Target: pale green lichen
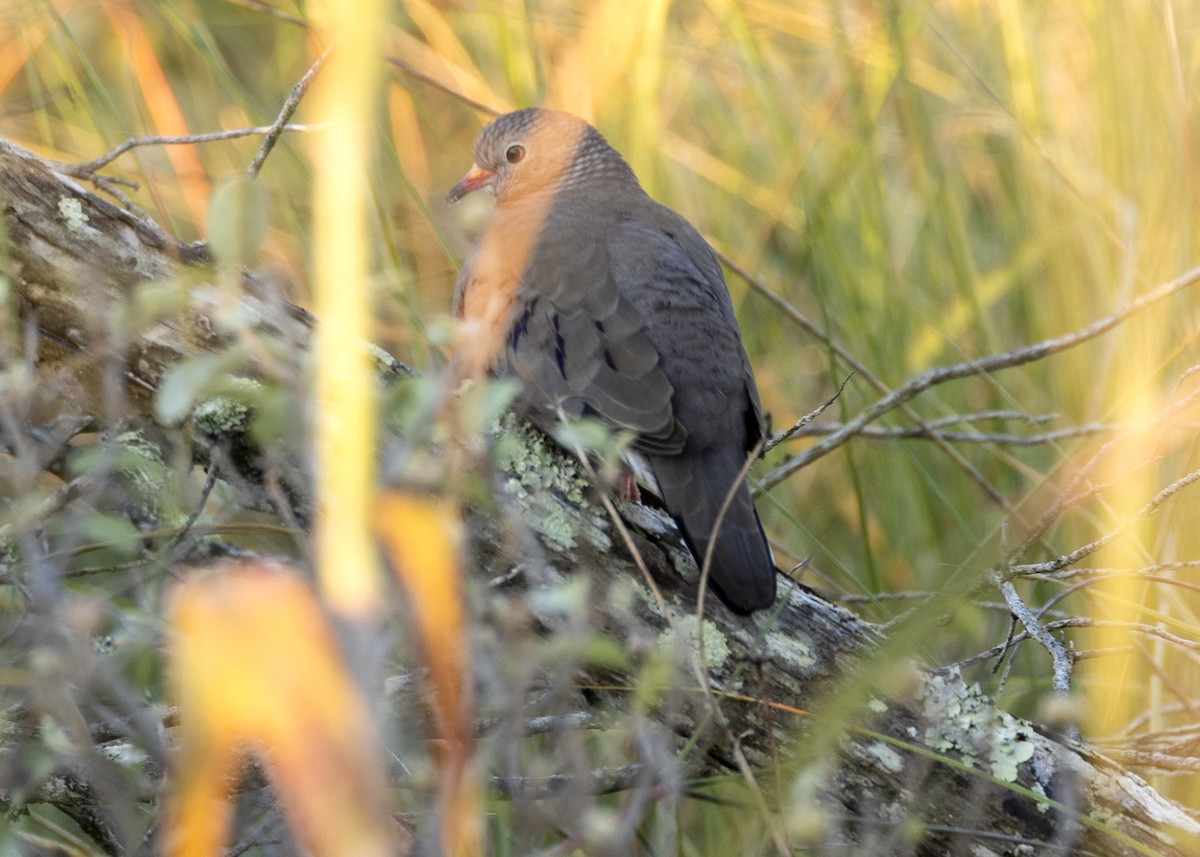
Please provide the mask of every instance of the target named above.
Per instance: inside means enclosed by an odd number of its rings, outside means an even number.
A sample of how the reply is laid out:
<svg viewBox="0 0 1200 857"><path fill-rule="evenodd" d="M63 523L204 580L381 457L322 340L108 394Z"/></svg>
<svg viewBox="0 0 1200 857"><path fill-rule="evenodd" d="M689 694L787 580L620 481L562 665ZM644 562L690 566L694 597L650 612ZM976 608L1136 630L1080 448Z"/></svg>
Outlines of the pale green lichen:
<svg viewBox="0 0 1200 857"><path fill-rule="evenodd" d="M885 714L888 710L888 705L882 700L873 696L868 700L868 707L871 712L878 714Z"/></svg>
<svg viewBox="0 0 1200 857"><path fill-rule="evenodd" d="M1035 745L1029 738L1028 726L1017 721L1005 712L999 712L999 727L995 732L989 755L990 768L992 776L1004 782L1016 782L1019 776L1019 767L1021 763L1029 761L1034 755Z"/></svg>
<svg viewBox="0 0 1200 857"><path fill-rule="evenodd" d="M192 410L192 417L197 427L206 433L216 436L226 435L232 432L248 430L251 413L251 407L247 404L262 388L261 383L255 380L241 377L233 377L228 380L230 386L237 389L238 396L219 394L208 397L197 403Z"/></svg>
<svg viewBox="0 0 1200 857"><path fill-rule="evenodd" d="M730 648L726 639L717 626L707 619L703 620L703 651L701 651L696 616L688 614L679 618L659 636L659 646L672 651L689 652L698 659L702 656L705 667L709 669L717 669L724 665L730 654Z"/></svg>
<svg viewBox="0 0 1200 857"><path fill-rule="evenodd" d="M766 635L764 646L767 651L778 652L783 660L799 669L809 669L818 663L818 659L814 653L811 639L801 632L791 630L787 633L772 631Z"/></svg>
<svg viewBox="0 0 1200 857"><path fill-rule="evenodd" d="M988 768L992 776L1001 781L1014 782L1018 777L1020 764L1032 759L1035 749L1029 726L1005 712L997 710L975 685L967 685L956 672L930 676L922 693L926 723L925 743L935 751L959 754L966 760Z"/></svg>
<svg viewBox="0 0 1200 857"><path fill-rule="evenodd" d="M93 230L88 224L89 218L82 206L80 200L74 197L61 197L58 201L57 209L69 229L74 230Z"/></svg>
<svg viewBox="0 0 1200 857"><path fill-rule="evenodd" d="M497 465L509 475L504 484L509 494L522 510L526 511L529 524L553 547L565 551L574 549L582 539L603 552L612 548L611 541L600 525L604 514L589 501L590 484L580 465L564 454L547 438L509 413L499 420L498 429L502 436L496 447Z"/></svg>

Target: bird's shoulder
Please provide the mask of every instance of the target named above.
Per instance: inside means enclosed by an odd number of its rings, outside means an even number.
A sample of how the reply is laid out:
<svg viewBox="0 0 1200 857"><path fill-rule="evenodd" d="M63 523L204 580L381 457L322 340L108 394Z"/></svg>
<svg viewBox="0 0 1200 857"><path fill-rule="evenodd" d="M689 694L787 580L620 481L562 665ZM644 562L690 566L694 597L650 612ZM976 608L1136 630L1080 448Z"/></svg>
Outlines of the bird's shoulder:
<svg viewBox="0 0 1200 857"><path fill-rule="evenodd" d="M639 246L638 253L614 255L614 276L646 325L666 372L678 392L674 401L677 417L698 433L697 441L720 443L722 434L733 437L745 432L745 448L750 449L763 435L765 428L758 392L724 276L715 252L695 227L680 214L655 202L637 217L620 224L615 234L619 246Z"/></svg>

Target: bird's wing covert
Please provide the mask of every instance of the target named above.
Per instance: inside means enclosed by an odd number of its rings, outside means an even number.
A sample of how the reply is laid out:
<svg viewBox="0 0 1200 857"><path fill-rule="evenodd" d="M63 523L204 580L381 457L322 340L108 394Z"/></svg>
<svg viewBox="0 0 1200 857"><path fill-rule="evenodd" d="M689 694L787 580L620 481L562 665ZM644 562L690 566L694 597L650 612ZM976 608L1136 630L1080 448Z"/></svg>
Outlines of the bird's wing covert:
<svg viewBox="0 0 1200 857"><path fill-rule="evenodd" d="M503 368L524 382L526 403L537 415L552 421L560 409L569 416L593 416L619 428L636 432L635 449L658 454L674 454L681 450L687 435L673 414L673 388L663 370L659 356L634 306L618 289L606 251L597 237L576 229L555 229L553 241L540 241L534 251L517 296L512 325L502 355Z"/></svg>

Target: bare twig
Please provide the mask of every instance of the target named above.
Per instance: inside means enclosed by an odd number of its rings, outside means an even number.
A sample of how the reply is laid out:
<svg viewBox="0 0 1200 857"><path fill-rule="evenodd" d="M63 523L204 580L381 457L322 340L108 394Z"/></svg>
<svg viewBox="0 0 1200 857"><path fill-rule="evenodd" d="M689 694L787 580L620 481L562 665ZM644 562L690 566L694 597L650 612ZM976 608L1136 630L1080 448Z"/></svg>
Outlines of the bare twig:
<svg viewBox="0 0 1200 857"><path fill-rule="evenodd" d="M1196 655L1200 655L1200 643L1180 637L1164 630L1147 624L1114 620L1099 620L1077 617L1046 623L1042 627L1048 632L1074 628L1118 628L1160 639ZM1028 631L1022 631L1004 642L950 665L934 670L937 674L991 660L1002 654L1012 645L1033 637ZM1129 645L1108 649L1077 650L1072 652L1072 658L1077 661L1115 654L1127 654L1133 649Z"/></svg>
<svg viewBox="0 0 1200 857"><path fill-rule="evenodd" d="M938 428L966 423L975 423L993 420L1015 421L1033 425L1043 424L1060 418L1061 414L1031 414L1020 411L1004 410L989 410L962 414L956 414L941 418L928 421L928 425L933 428Z"/></svg>
<svg viewBox="0 0 1200 857"><path fill-rule="evenodd" d="M288 121L294 113L314 79L316 74L328 57L332 48L327 48L299 80L292 89L284 103L274 123L272 123L246 173L249 178L257 178L266 159L288 126Z"/></svg>
<svg viewBox="0 0 1200 857"><path fill-rule="evenodd" d="M156 145L190 145L234 139L250 136L272 133L276 128L272 125L180 136L154 136L130 138L100 157L88 162L77 164L55 163L55 169L60 173L78 178L92 179L95 173L125 153L137 147ZM322 126L316 125L288 124L278 130L300 132L319 130Z"/></svg>
<svg viewBox="0 0 1200 857"><path fill-rule="evenodd" d="M787 318L820 341L857 374L864 378L877 392L887 397L890 388L821 329L780 296L722 252L716 251L722 262L756 291L776 306ZM902 401L895 404L906 417L927 433L940 450L977 484L988 498L1013 516L1020 518L1020 512L1010 505L1001 493L957 450L937 437L922 417ZM767 490L784 477L769 482L763 481L762 490Z"/></svg>
<svg viewBox="0 0 1200 857"><path fill-rule="evenodd" d="M651 592L663 617L674 630L672 613L668 610L664 599L629 531L611 499L605 491L598 491L599 498L607 514L617 530L626 548L643 577L644 581ZM586 453L577 443L572 450L585 471L590 481L595 485L602 484ZM559 408L559 419L566 423L567 418L564 412Z"/></svg>
<svg viewBox="0 0 1200 857"><path fill-rule="evenodd" d="M1045 575L1046 579L1064 580L1083 575L1125 574L1141 576L1156 575L1162 572L1184 569L1200 568L1200 560L1184 560L1170 562L1153 564L1134 571L1128 569L1108 568L1076 568ZM1173 578L1163 578L1164 581L1191 587L1196 584L1184 584Z"/></svg>
<svg viewBox="0 0 1200 857"><path fill-rule="evenodd" d="M1004 579L1011 581L1014 577L1035 574L1051 574L1074 564L1104 547L1133 527L1133 526L1156 512L1163 503L1172 496L1200 479L1200 470L1195 470L1175 481L1161 490L1137 512L1105 535L1068 553L1045 562L1013 565L1003 571Z"/></svg>
<svg viewBox="0 0 1200 857"><path fill-rule="evenodd" d="M954 443L991 444L1001 446L1020 446L1025 447L1052 444L1081 437L1087 437L1120 431L1122 427L1110 424L1092 423L1086 425L1055 430L1032 435L1021 435L997 432L958 432L939 429L929 432L919 428L897 428L874 426L865 426L856 433L858 437L873 440L943 440ZM780 436L772 441L781 442L795 438L834 435L843 429L843 423L829 423L798 426L788 430L786 437Z"/></svg>
<svg viewBox="0 0 1200 857"><path fill-rule="evenodd" d="M1169 586L1173 586L1195 592L1200 592L1200 584L1192 583L1165 576L1126 571L1095 572L1086 578L1056 593L1043 604L1038 613L1042 616L1056 604L1073 594L1107 580L1120 579L1129 579L1149 583L1159 583ZM1029 575L1029 579L1062 580L1061 577L1046 575Z"/></svg>
<svg viewBox="0 0 1200 857"><path fill-rule="evenodd" d="M799 433L814 420L818 417L839 398L854 373L850 373L842 382L835 393L825 402L817 408L799 419L795 424L788 429L768 439L762 449L764 455L776 446L790 439Z"/></svg>
<svg viewBox="0 0 1200 857"><path fill-rule="evenodd" d="M170 559L174 551L189 534L203 512L209 497L217 481L218 467L214 464L208 468L199 499L178 532L174 535L161 552L162 557Z"/></svg>
<svg viewBox="0 0 1200 857"><path fill-rule="evenodd" d="M1011 581L1004 581L999 587L1010 610L1025 628L1027 633L1039 642L1051 656L1053 665L1052 687L1056 695L1065 696L1069 693L1071 672L1074 661L1072 653L1049 633L1041 624L1028 606L1024 604Z"/></svg>
<svg viewBox="0 0 1200 857"><path fill-rule="evenodd" d="M777 467L761 479L765 488L770 488L800 469L840 447L853 437L865 426L875 421L885 414L902 406L930 388L960 378L989 374L1011 367L1037 361L1077 346L1111 330L1145 309L1175 294L1200 282L1200 268L1196 268L1142 295L1117 312L1096 321L1078 331L1011 351L936 369L917 376L881 398L843 426L841 430Z"/></svg>

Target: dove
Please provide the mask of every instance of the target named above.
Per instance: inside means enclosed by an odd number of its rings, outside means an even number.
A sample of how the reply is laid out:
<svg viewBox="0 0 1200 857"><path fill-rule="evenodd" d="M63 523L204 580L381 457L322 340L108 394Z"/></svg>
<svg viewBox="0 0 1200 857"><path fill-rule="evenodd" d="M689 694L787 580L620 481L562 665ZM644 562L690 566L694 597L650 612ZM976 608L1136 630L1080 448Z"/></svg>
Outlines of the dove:
<svg viewBox="0 0 1200 857"><path fill-rule="evenodd" d="M777 571L744 475L749 454L761 449L765 428L758 392L720 265L711 247L682 216L650 198L625 160L590 123L564 112L532 107L500 116L485 126L474 144L474 164L447 196L450 203L478 190L495 196L495 206L460 270L452 308L459 321L459 340L476 370L518 380L520 409L537 425L551 431L561 416L593 418L634 435L627 458L639 481L658 497L679 528L690 551L721 601L734 612L746 615L773 605Z"/></svg>

